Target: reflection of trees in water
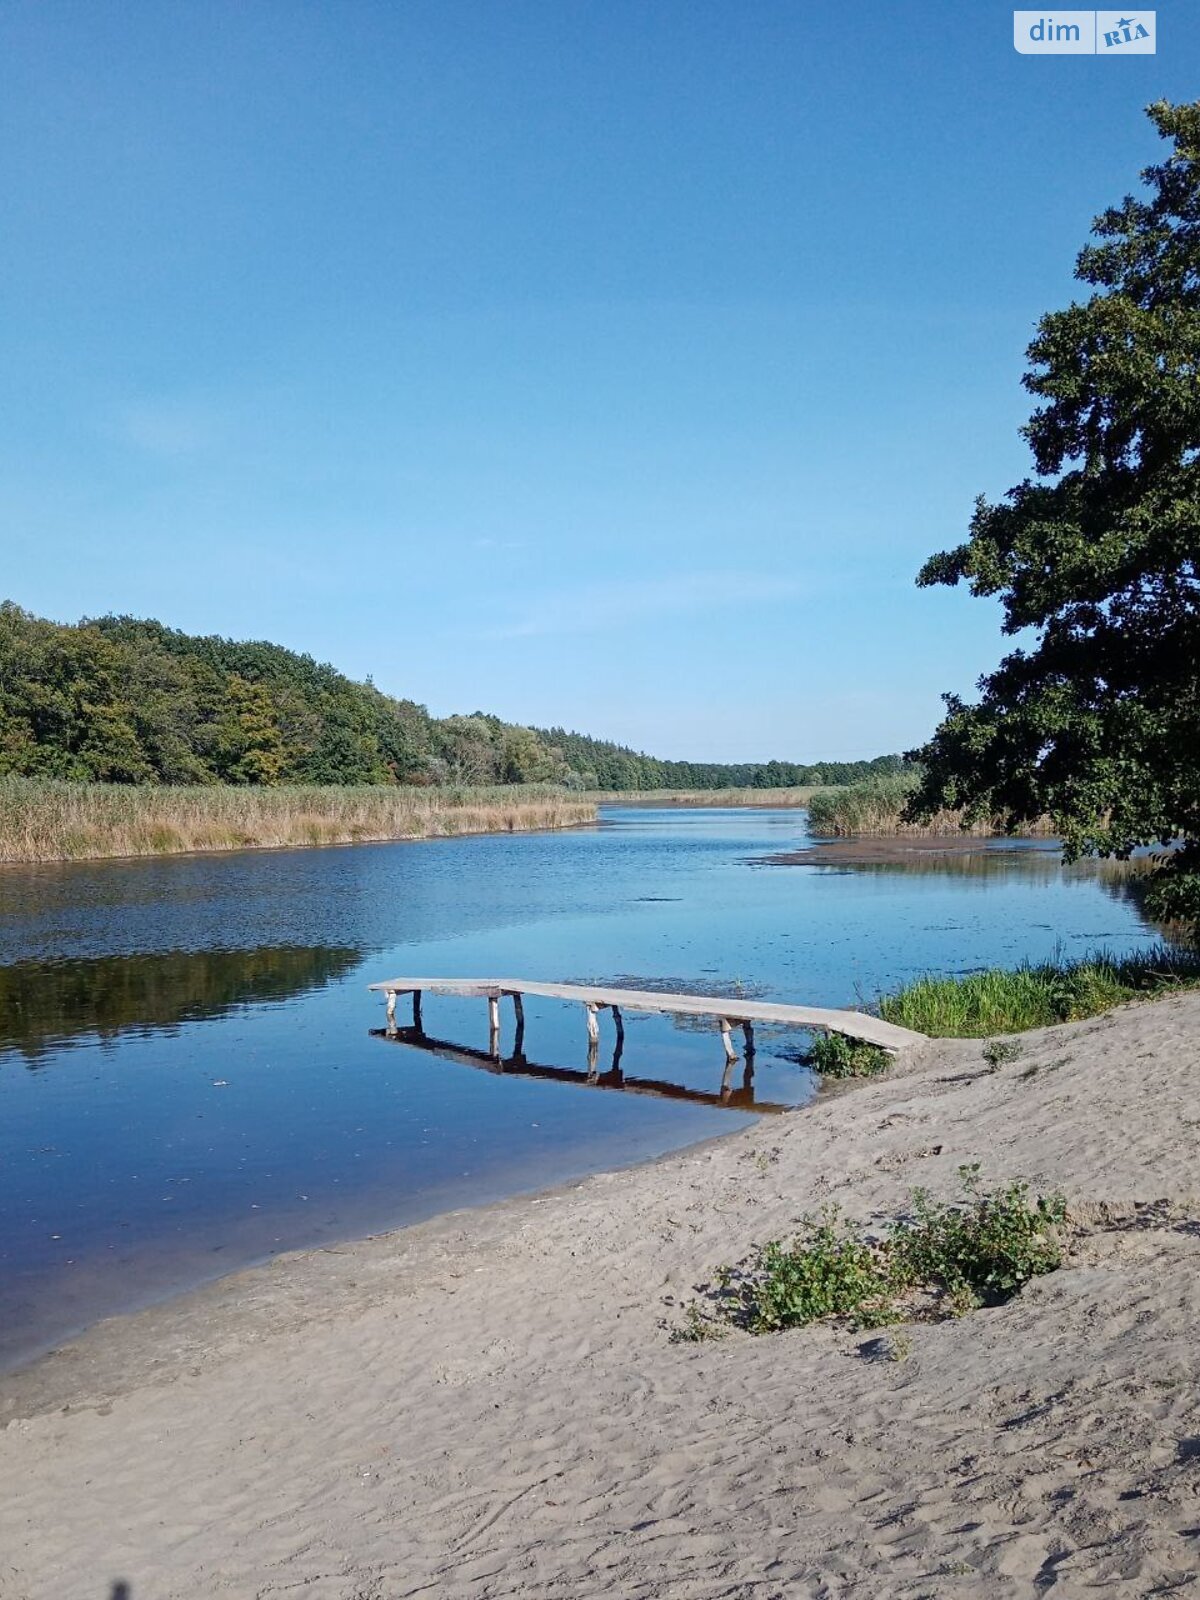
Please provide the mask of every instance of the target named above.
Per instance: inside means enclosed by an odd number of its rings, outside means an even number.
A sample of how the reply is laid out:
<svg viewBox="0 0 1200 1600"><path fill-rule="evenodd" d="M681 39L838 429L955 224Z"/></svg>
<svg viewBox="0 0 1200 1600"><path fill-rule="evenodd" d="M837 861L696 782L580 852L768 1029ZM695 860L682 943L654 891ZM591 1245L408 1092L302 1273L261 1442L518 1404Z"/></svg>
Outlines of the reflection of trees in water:
<svg viewBox="0 0 1200 1600"><path fill-rule="evenodd" d="M183 1022L220 1016L242 1005L284 1000L322 986L354 969L362 953L350 947L282 947L212 950L69 959L55 962L25 961L0 968L0 1051L16 1049L35 1067L49 1049L87 1035L109 1040L126 1031L173 1030Z"/></svg>
<svg viewBox="0 0 1200 1600"><path fill-rule="evenodd" d="M1148 862L1087 859L1065 866L1056 850L1012 847L962 852L914 852L906 858L876 861L815 863L825 873L938 876L987 880L1005 877L1015 877L1041 884L1062 880L1093 879L1108 892L1122 893L1117 886L1135 878L1144 877Z"/></svg>
<svg viewBox="0 0 1200 1600"><path fill-rule="evenodd" d="M1166 938L1178 938L1178 931L1151 919L1146 907L1146 896L1155 862L1145 856L1129 861L1087 859L1064 866L1057 851L1025 848L992 849L955 854L915 853L906 860L830 864L820 870L828 873L938 876L975 879L981 882L1011 877L1038 884L1090 881L1113 900L1132 906L1140 918Z"/></svg>
<svg viewBox="0 0 1200 1600"><path fill-rule="evenodd" d="M1166 941L1178 944L1192 942L1180 926L1162 922L1151 915L1147 907L1147 897L1153 874L1151 861L1137 860L1130 863L1118 864L1123 870L1111 872L1098 880L1103 891L1115 899L1132 905L1142 920L1155 929Z"/></svg>
<svg viewBox="0 0 1200 1600"><path fill-rule="evenodd" d="M933 876L990 880L1003 877L1017 877L1036 883L1049 883L1075 872L1091 872L1099 863L1082 863L1078 867L1064 868L1056 852L1037 850L1006 850L996 849L973 852L914 852L906 858L872 861L813 863L825 874L904 876Z"/></svg>

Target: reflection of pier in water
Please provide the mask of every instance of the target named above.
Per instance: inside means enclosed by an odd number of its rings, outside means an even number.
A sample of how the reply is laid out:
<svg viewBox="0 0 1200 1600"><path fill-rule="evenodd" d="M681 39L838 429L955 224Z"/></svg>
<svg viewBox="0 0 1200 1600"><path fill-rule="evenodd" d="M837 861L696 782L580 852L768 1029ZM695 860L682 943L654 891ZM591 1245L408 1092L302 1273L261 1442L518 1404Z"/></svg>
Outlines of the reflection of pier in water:
<svg viewBox="0 0 1200 1600"><path fill-rule="evenodd" d="M753 1105L760 1110L785 1110L785 1106L756 1104L752 1096L756 1023L835 1032L867 1041L893 1053L924 1040L924 1036L870 1015L850 1010L798 1006L771 1001L505 978L402 977L368 985L371 990L385 995L387 1026L378 1032L473 1065L570 1082L687 1099L707 1105ZM624 1010L711 1020L720 1032L726 1063L719 1093L709 1094L654 1080L626 1078L620 1068L625 1036ZM528 1064L524 1052L526 995L581 1004L587 1019L588 1072ZM490 1044L486 1053L428 1040L423 1023L423 997L428 993L487 1000ZM602 1080L598 1068L600 1031L598 1017L603 1010L609 1012L616 1032L612 1067ZM500 1041L500 1000L507 997L512 1004L516 1032L512 1056L502 1060ZM744 1036L744 1066L742 1089L733 1089L733 1069L739 1059L731 1037L736 1026ZM396 1021L397 1001L407 995L412 1005L412 1028L401 1030Z"/></svg>
<svg viewBox="0 0 1200 1600"><path fill-rule="evenodd" d="M750 1049L745 1057L739 1083L734 1086L733 1062L727 1062L721 1089L715 1093L691 1089L672 1082L626 1075L621 1066L624 1047L623 1029L618 1033L607 1070L599 1071L599 1041L589 1040L587 1071L530 1062L523 1053L520 1029L513 1055L506 1057L488 1051L467 1047L431 1037L418 1026L398 1028L370 1029L372 1037L389 1039L444 1059L501 1075L520 1076L587 1087L680 1100L694 1104L754 1111L758 1113L781 1113L794 1108L787 1104L754 1099L754 1052Z"/></svg>

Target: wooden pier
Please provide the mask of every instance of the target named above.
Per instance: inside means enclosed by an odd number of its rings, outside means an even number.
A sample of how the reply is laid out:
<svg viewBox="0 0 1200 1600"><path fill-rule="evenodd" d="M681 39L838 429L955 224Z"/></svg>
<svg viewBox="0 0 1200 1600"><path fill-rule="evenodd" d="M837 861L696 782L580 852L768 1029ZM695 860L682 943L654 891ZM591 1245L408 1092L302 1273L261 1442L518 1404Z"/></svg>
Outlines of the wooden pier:
<svg viewBox="0 0 1200 1600"><path fill-rule="evenodd" d="M747 1060L754 1056L754 1025L771 1024L801 1029L835 1032L873 1044L893 1054L924 1041L925 1036L858 1011L790 1005L767 1001L533 981L511 978L435 978L399 977L368 986L386 996L388 1031L396 1031L396 1007L398 996L411 995L413 1031L423 1033L422 998L426 993L487 1000L489 1015L490 1056L500 1056L500 999L512 1000L516 1027L515 1057L523 1057L525 995L577 1003L584 1007L590 1054L596 1051L599 1041L599 1012L606 1010L612 1014L618 1046L624 1041L623 1011L712 1018L721 1035L725 1053L727 1081L733 1064L739 1059L731 1035L735 1026L742 1030Z"/></svg>

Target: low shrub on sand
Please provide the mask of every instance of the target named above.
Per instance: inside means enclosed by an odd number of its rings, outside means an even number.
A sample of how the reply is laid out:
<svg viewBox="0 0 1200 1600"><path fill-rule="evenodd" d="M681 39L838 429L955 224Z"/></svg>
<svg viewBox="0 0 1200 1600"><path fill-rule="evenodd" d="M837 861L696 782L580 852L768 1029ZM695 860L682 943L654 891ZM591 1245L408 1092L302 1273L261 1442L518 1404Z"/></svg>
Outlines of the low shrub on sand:
<svg viewBox="0 0 1200 1600"><path fill-rule="evenodd" d="M804 1058L806 1063L823 1077L838 1079L875 1076L886 1070L891 1058L881 1047L837 1033L830 1032L816 1035Z"/></svg>
<svg viewBox="0 0 1200 1600"><path fill-rule="evenodd" d="M924 1190L913 1191L911 1213L876 1239L842 1217L836 1206L804 1221L794 1241L766 1243L737 1267L721 1270L706 1303L693 1302L675 1339L692 1340L715 1337L735 1326L757 1335L837 1317L855 1328L874 1328L905 1320L938 1320L1009 1300L1031 1279L1061 1266L1067 1204L1060 1193L1031 1198L1027 1184L1017 1181L988 1191L978 1188L978 1165L959 1168L965 1196L957 1203L935 1201Z"/></svg>

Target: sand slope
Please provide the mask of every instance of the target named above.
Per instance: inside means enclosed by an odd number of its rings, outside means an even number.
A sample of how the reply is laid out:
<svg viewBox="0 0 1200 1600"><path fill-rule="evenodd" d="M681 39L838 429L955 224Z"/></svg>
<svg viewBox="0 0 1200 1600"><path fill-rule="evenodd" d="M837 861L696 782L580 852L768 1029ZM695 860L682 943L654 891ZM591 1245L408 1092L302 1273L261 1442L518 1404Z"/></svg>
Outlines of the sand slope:
<svg viewBox="0 0 1200 1600"><path fill-rule="evenodd" d="M304 1595L305 1600L630 1597L838 1597L1155 1595L1200 1588L1200 999L1186 995L1027 1037L1023 1057L989 1073L976 1043L933 1045L890 1079L825 1098L814 1108L639 1170L342 1248L289 1258L136 1318L108 1324L0 1388L0 1595L6 1600L108 1600L123 1582L130 1600ZM831 1197L858 1215L894 1212L915 1182L950 1193L959 1163L976 1159L988 1180L1017 1175L1064 1189L1090 1225L1067 1266L1006 1307L912 1330L908 1360L875 1359L870 1339L826 1328L700 1345L670 1345L662 1326L702 1275Z"/></svg>

